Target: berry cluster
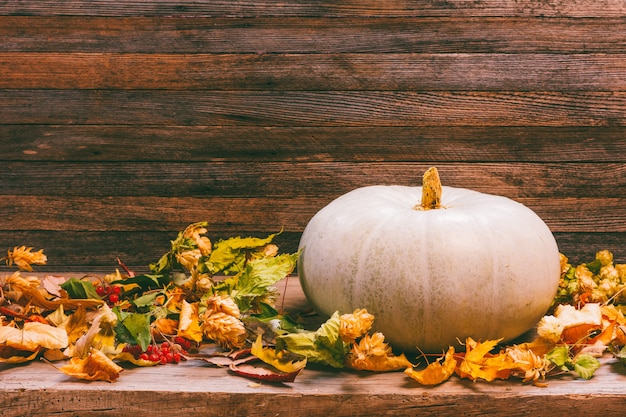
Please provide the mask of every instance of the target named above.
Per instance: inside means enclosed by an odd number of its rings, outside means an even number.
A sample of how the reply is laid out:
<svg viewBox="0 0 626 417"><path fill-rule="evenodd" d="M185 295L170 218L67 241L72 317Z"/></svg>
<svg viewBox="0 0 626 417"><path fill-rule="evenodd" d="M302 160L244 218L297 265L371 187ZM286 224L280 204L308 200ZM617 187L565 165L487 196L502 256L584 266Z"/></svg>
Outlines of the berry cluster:
<svg viewBox="0 0 626 417"><path fill-rule="evenodd" d="M164 342L159 345L149 345L144 353L139 345L126 345L122 350L131 354L138 360L142 360L154 362L161 364L174 363L178 363L182 360L184 360L188 350L191 346L191 342L188 340L180 337L176 337L173 342Z"/></svg>
<svg viewBox="0 0 626 417"><path fill-rule="evenodd" d="M122 287L117 285L113 286L109 285L105 286L99 285L96 288L96 293L104 300L106 300L109 305L114 305L119 301Z"/></svg>

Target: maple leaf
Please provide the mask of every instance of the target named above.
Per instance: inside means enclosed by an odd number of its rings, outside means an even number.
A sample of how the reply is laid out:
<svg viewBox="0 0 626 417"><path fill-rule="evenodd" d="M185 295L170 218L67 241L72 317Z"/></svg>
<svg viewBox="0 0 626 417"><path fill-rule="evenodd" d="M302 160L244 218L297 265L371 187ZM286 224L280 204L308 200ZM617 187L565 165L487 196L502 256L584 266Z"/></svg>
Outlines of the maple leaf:
<svg viewBox="0 0 626 417"><path fill-rule="evenodd" d="M68 375L80 379L88 380L92 381L97 380L112 382L116 380L123 369L115 363L106 355L97 349L93 349L87 356L83 358L75 357L71 358L68 364L63 366L58 369Z"/></svg>
<svg viewBox="0 0 626 417"><path fill-rule="evenodd" d="M442 383L449 379L454 373L457 363L456 359L454 357L454 347L450 346L448 350L444 355L428 365L425 369L417 371L412 367L406 368L404 373L421 384L424 385L437 385Z"/></svg>
<svg viewBox="0 0 626 417"><path fill-rule="evenodd" d="M492 381L496 379L508 379L511 370L515 367L514 361L504 351L497 354L490 353L493 349L502 339L490 340L481 343L473 340L472 338L466 338L466 351L461 362L456 370L457 375L462 378L466 378L474 381L480 379L487 381Z"/></svg>

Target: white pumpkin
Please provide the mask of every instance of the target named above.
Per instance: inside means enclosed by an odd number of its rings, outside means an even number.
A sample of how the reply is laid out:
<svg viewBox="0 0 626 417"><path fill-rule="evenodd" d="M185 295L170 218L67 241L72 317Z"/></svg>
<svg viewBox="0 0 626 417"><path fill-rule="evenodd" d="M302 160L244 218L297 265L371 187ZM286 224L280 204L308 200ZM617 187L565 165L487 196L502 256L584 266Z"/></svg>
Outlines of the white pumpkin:
<svg viewBox="0 0 626 417"><path fill-rule="evenodd" d="M502 338L508 341L530 330L548 310L557 289L560 276L559 252L553 235L542 219L526 206L507 198L460 188L441 187L436 170L434 183L432 169L425 174L423 187L393 186L369 186L354 190L334 200L315 215L306 226L300 241L301 254L298 265L299 276L304 293L314 308L327 316L338 310L343 314L363 307L375 316L375 330L383 333L393 347L407 351L439 352L467 337L479 340Z"/></svg>

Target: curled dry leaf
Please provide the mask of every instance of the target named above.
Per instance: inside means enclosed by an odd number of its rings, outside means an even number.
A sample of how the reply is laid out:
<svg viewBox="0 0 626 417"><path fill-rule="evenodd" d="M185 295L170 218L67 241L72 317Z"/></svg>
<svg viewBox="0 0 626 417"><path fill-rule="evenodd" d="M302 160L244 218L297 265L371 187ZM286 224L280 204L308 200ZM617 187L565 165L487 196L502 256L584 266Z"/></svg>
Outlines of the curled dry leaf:
<svg viewBox="0 0 626 417"><path fill-rule="evenodd" d="M258 360L256 365L249 362L236 364L232 362L229 366L230 371L240 376L259 381L264 382L283 383L296 381L294 380L300 372L300 370L292 372L282 372Z"/></svg>
<svg viewBox="0 0 626 417"><path fill-rule="evenodd" d="M41 348L48 349L58 349L66 347L69 343L65 329L55 327L38 322L26 322L21 329L10 326L0 326L0 346L7 346L15 349L29 351L33 352Z"/></svg>
<svg viewBox="0 0 626 417"><path fill-rule="evenodd" d="M457 363L456 359L454 357L455 348L451 346L443 357L438 358L435 362L430 363L425 369L418 371L411 367L405 369L404 373L421 384L424 385L437 385L442 383L449 379L452 374L454 374Z"/></svg>
<svg viewBox="0 0 626 417"><path fill-rule="evenodd" d="M306 366L307 362L306 357L298 357L285 350L277 350L263 347L262 337L260 334L252 345L251 350L252 355L253 355L274 368L284 373L289 374L298 373Z"/></svg>
<svg viewBox="0 0 626 417"><path fill-rule="evenodd" d="M94 349L84 358L72 357L68 364L58 368L63 372L68 375L79 379L90 380L90 381L97 380L112 382L116 380L123 369L102 352Z"/></svg>

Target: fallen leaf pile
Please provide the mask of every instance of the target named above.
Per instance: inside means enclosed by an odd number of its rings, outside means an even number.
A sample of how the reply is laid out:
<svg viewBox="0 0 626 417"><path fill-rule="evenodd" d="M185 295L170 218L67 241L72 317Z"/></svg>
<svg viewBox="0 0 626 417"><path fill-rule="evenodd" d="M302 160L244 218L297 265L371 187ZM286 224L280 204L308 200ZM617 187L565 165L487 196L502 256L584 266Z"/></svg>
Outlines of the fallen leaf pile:
<svg viewBox="0 0 626 417"><path fill-rule="evenodd" d="M300 322L277 309L278 290L273 286L293 273L299 254L279 254L272 235L265 238L238 237L212 242L207 236L207 222L191 224L172 241L170 250L150 266L150 273L137 275L118 260L120 268L108 275L79 277L30 276L34 265L45 265L47 261L43 251L21 246L7 252L6 265L17 268L16 272L0 278L0 363L17 364L41 358L55 365L60 372L85 380L115 381L126 366L152 366L196 359L212 366L224 366L236 375L268 382L292 382L309 363L317 363L337 369L347 368L373 372L404 371L404 376L423 385L440 384L452 377L480 381L515 378L542 386L548 376L566 373L585 379L591 378L600 365L599 357L610 354L626 365L626 265L615 264L609 251L598 252L594 261L573 267L563 254L561 282L551 311L537 324L535 340L515 345L502 345L500 340L464 340L461 349L451 346L437 358L421 363L427 355L410 360L402 353L394 352L381 332L372 332L375 317L363 309L350 312L336 312L316 329L303 329Z"/></svg>

